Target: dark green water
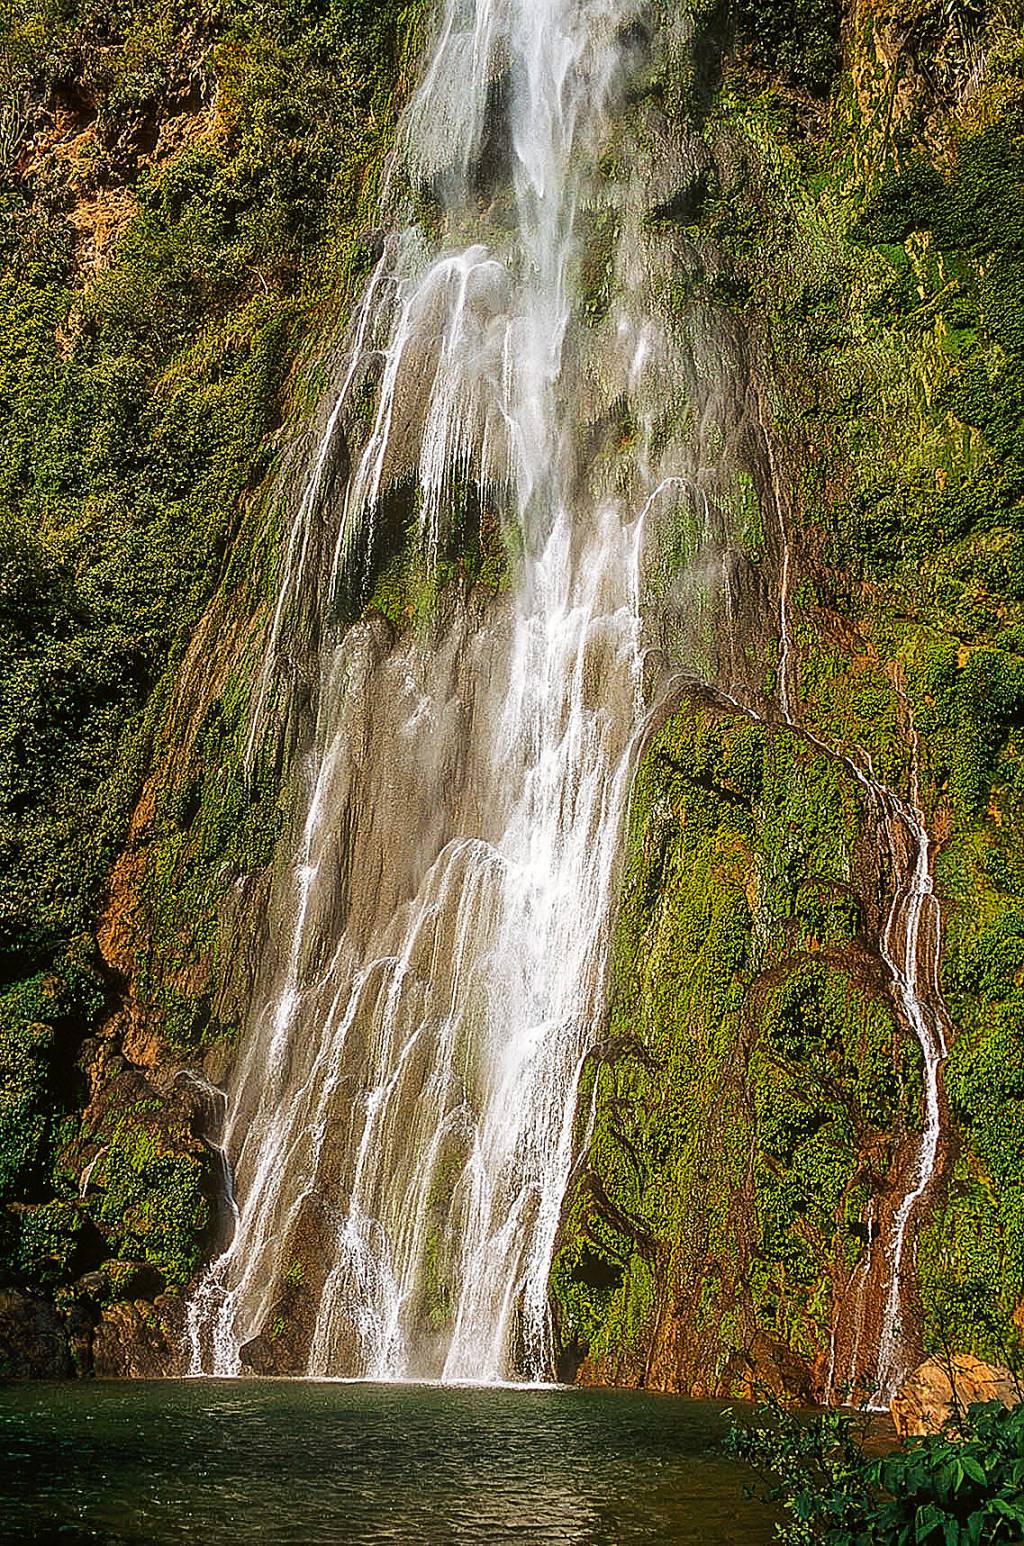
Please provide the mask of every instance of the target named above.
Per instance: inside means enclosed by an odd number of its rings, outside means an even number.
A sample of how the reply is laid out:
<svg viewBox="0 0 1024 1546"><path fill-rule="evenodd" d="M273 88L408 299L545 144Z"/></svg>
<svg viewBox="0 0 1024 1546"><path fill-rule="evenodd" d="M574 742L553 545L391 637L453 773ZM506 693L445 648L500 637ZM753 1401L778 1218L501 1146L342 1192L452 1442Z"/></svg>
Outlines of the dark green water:
<svg viewBox="0 0 1024 1546"><path fill-rule="evenodd" d="M408 1543L412 1546L485 1546L489 1543L570 1543L574 1546L630 1546L634 1543L763 1543L771 1538L763 1510L744 1496L744 1477L716 1452L726 1422L715 1406L626 1393L555 1390L454 1389L281 1381L8 1385L0 1388L0 1541L199 1543L254 1546L258 1543Z"/></svg>

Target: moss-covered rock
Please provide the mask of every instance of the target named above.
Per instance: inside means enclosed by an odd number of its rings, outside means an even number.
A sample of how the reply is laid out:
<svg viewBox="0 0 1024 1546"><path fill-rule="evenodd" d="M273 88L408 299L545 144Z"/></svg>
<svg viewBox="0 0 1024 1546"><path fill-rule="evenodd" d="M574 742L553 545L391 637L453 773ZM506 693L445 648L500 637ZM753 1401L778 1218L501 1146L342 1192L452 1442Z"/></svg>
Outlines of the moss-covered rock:
<svg viewBox="0 0 1024 1546"><path fill-rule="evenodd" d="M747 1394L769 1366L809 1369L829 1340L835 1296L845 1291L868 1230L867 1202L887 1173L895 1140L916 1109L918 1051L896 1027L871 926L877 876L859 785L844 765L783 726L774 730L693 704L677 712L656 736L642 764L634 792L623 897L613 953L609 1041L594 1063L594 1126L586 1171L570 1204L553 1282L562 1342L584 1358L583 1377L623 1378L674 1389Z"/></svg>
<svg viewBox="0 0 1024 1546"><path fill-rule="evenodd" d="M824 1394L837 1324L870 1255L890 1161L921 1121L919 1055L878 950L891 878L856 781L831 747L922 808L930 833L942 932L942 989L950 1042L941 1178L911 1223L920 1346L1002 1360L1019 1358L1021 1150L1015 1136L1023 1044L1017 1001L1021 971L1020 651L1020 231L1024 73L1019 8L892 4L848 9L838 57L814 80L794 58L798 6L742 11L698 120L719 170L689 218L728 263L714 300L736 310L757 341L759 392L775 455L788 552L785 573L768 552L768 583L788 597L792 718L820 749L776 723L772 733L690 713L663 729L639 772L612 979L612 1037L595 1062L596 1116L589 1168L570 1201L552 1284L564 1344L588 1374L702 1390L742 1390L768 1370ZM778 681L750 672L731 689L755 705ZM805 38L839 38L822 11Z"/></svg>
<svg viewBox="0 0 1024 1546"><path fill-rule="evenodd" d="M212 1118L173 1083L180 1069L234 1029L222 997L221 927L234 886L267 868L287 803L278 766L241 770L253 634L274 579L276 430L309 393L309 340L335 331L369 262L378 182L417 43L421 5L330 0L310 6L251 3L206 9L24 4L12 13L0 60L0 704L0 1283L47 1294L60 1307L55 1336L78 1304L97 1307L188 1283L216 1234L216 1183L202 1129Z"/></svg>

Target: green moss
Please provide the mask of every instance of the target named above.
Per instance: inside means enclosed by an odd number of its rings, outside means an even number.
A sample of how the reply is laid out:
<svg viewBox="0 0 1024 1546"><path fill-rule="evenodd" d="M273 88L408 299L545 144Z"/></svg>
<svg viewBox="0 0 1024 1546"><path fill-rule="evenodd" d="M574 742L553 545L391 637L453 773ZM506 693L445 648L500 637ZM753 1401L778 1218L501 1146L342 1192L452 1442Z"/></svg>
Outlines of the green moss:
<svg viewBox="0 0 1024 1546"><path fill-rule="evenodd" d="M277 769L260 762L242 777L250 667L243 628L274 584L273 435L307 386L302 370L314 335L335 334L371 259L365 239L425 6L348 0L272 5L255 0L197 15L186 7L40 4L20 5L0 65L5 98L23 106L27 136L56 121L69 127L58 153L0 155L0 861L6 879L0 902L0 1277L59 1292L105 1260L147 1262L173 1287L195 1274L206 1224L209 1163L200 1145L166 1111L137 1105L116 1130L80 1135L102 1149L81 1210L68 1201L77 1184L76 1113L88 1097L75 1058L108 1004L76 941L89 935L146 778L157 797L145 868L129 902L141 956L135 986L169 1046L189 1055L234 1029L215 1014L221 913L231 885L268 867L289 804ZM169 712L190 639L215 594L224 664L196 737ZM117 236L92 268L72 218L95 200Z"/></svg>
<svg viewBox="0 0 1024 1546"><path fill-rule="evenodd" d="M106 1147L95 1169L86 1201L87 1210L117 1258L149 1261L169 1287L182 1287L194 1277L201 1261L201 1243L208 1219L209 1160L174 1143L172 1135L146 1122L146 1111L138 1106L116 1122L109 1134L100 1134Z"/></svg>
<svg viewBox="0 0 1024 1546"><path fill-rule="evenodd" d="M614 263L619 236L619 225L616 211L610 206L589 210L581 221L581 269L578 280L579 302L583 315L588 323L595 325L604 319L611 305Z"/></svg>
<svg viewBox="0 0 1024 1546"><path fill-rule="evenodd" d="M445 512L446 525L436 548L428 552L419 518L409 521L371 565L372 579L364 610L378 612L399 629L413 628L426 637L443 614L442 598L452 586L480 586L494 593L504 590L520 554L521 542L517 529L506 520L502 505L487 503L488 491L461 480L450 489Z"/></svg>
<svg viewBox="0 0 1024 1546"><path fill-rule="evenodd" d="M916 1049L896 1028L885 998L864 982L856 945L861 909L851 877L852 852L861 828L855 783L844 768L791 735L684 709L660 731L639 771L633 799L623 897L614 943L610 1042L593 1094L594 1128L585 1174L572 1198L551 1284L563 1339L594 1358L629 1356L642 1372L658 1334L658 1310L694 1318L685 1335L691 1361L710 1356L719 1371L757 1327L808 1358L829 1334L833 1267L856 1258L863 1232L864 1135L884 1144L920 1094Z"/></svg>
<svg viewBox="0 0 1024 1546"><path fill-rule="evenodd" d="M424 1321L430 1331L437 1332L451 1325L455 1309L444 1239L437 1230L432 1230L427 1237L424 1261L424 1281L422 1285Z"/></svg>

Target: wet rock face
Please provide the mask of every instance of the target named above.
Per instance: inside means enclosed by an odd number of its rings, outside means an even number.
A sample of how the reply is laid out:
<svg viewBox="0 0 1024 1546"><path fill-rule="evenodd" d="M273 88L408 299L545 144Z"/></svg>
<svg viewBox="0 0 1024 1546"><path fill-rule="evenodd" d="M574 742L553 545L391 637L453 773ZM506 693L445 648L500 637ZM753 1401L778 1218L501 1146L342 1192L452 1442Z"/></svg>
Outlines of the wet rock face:
<svg viewBox="0 0 1024 1546"><path fill-rule="evenodd" d="M183 1354L184 1302L179 1296L165 1294L118 1303L101 1310L96 1302L99 1295L109 1292L109 1285L99 1272L80 1282L81 1297L60 1310L43 1298L11 1290L0 1290L0 1379L58 1379L83 1375L104 1378L156 1378L180 1376L186 1372ZM140 1276L138 1288L146 1290L144 1278Z"/></svg>
<svg viewBox="0 0 1024 1546"><path fill-rule="evenodd" d="M589 1167L572 1196L554 1281L561 1322L588 1351L581 1375L590 1383L635 1383L694 1394L745 1397L766 1389L801 1400L831 1400L877 1357L884 1259L877 1219L839 1218L833 1199L859 1187L895 1192L913 1157L913 1127L902 1114L903 1089L914 1089L913 1066L887 996L877 897L894 887L884 868L876 823L843 759L784 724L742 720L724 711L713 718L707 693L681 705L652 739L633 788L633 828L623 889L609 1040L603 1048ZM830 1336L829 1315L837 1302L849 1309L840 1335ZM924 1355L919 1343L908 1357L908 1369ZM617 1269L603 1278L592 1258ZM908 1315L906 1340L920 1335Z"/></svg>
<svg viewBox="0 0 1024 1546"><path fill-rule="evenodd" d="M156 1378L181 1376L186 1372L183 1359L184 1302L176 1296L162 1295L151 1302L142 1300L117 1304L105 1311L96 1329L92 1345L92 1372L98 1378Z"/></svg>
<svg viewBox="0 0 1024 1546"><path fill-rule="evenodd" d="M917 1368L893 1398L889 1406L900 1438L940 1432L949 1420L973 1404L998 1400L1008 1407L1018 1404L1024 1393L1020 1382L1007 1368L984 1363L970 1355L957 1355L947 1362L929 1358Z"/></svg>
<svg viewBox="0 0 1024 1546"><path fill-rule="evenodd" d="M68 1330L62 1318L52 1305L41 1299L11 1290L0 1291L0 1378L58 1378L70 1376L76 1372L68 1336Z"/></svg>

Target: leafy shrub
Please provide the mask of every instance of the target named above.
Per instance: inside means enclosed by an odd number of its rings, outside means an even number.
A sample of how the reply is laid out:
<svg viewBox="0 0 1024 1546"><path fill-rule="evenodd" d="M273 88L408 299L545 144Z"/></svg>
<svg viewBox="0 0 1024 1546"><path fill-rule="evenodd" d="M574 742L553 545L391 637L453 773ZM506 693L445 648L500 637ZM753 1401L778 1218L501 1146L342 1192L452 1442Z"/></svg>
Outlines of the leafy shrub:
<svg viewBox="0 0 1024 1546"><path fill-rule="evenodd" d="M777 1526L777 1539L792 1546L919 1546L978 1546L990 1542L1019 1542L1024 1536L1024 1405L1008 1410L998 1402L974 1405L954 1418L944 1434L911 1439L880 1459L865 1452L865 1421L833 1410L808 1419L789 1414L773 1403L760 1409L751 1425L734 1424L727 1439L728 1452L749 1464L768 1481L768 1500L782 1507L784 1521Z"/></svg>
<svg viewBox="0 0 1024 1546"><path fill-rule="evenodd" d="M836 0L734 0L732 11L740 41L747 46L754 62L759 68L780 73L816 96L826 96L841 61L840 40L842 9Z"/></svg>
<svg viewBox="0 0 1024 1546"><path fill-rule="evenodd" d="M60 1122L82 1097L73 1057L89 1020L97 1014L102 1003L102 990L84 950L65 952L55 972L37 974L0 995L0 1206L14 1198L33 1201L45 1199ZM3 1252L0 1248L0 1275L4 1269Z"/></svg>
<svg viewBox="0 0 1024 1546"><path fill-rule="evenodd" d="M21 1277L26 1281L49 1288L61 1284L74 1274L83 1254L81 1238L86 1221L83 1210L75 1203L56 1200L25 1211L20 1217L18 1260Z"/></svg>
<svg viewBox="0 0 1024 1546"><path fill-rule="evenodd" d="M200 1265L200 1242L208 1220L208 1206L205 1194L205 1164L199 1157L186 1153L163 1152L150 1134L125 1122L118 1130L117 1138L98 1170L99 1185L94 1195L97 1224L102 1228L119 1258L148 1261L161 1273L168 1286L182 1286L192 1278Z"/></svg>

